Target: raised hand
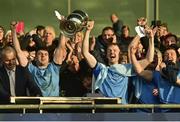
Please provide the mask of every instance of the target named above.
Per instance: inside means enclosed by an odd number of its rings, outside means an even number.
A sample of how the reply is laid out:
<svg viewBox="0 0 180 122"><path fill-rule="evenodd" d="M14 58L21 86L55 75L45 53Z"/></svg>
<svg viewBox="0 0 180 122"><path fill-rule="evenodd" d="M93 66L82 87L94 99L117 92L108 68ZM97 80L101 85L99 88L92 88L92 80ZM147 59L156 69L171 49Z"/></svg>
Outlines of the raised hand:
<svg viewBox="0 0 180 122"><path fill-rule="evenodd" d="M142 18L138 18L137 21L137 25L140 26L145 27L143 26L147 25L147 19L144 17L140 17Z"/></svg>
<svg viewBox="0 0 180 122"><path fill-rule="evenodd" d="M145 27L145 31L146 35L150 37L151 38L153 38L155 33L153 31L150 27L146 25Z"/></svg>
<svg viewBox="0 0 180 122"><path fill-rule="evenodd" d="M87 26L87 30L92 30L94 26L94 21L88 21Z"/></svg>
<svg viewBox="0 0 180 122"><path fill-rule="evenodd" d="M92 36L92 37L90 41L90 51L93 51L96 43L96 39L95 36Z"/></svg>
<svg viewBox="0 0 180 122"><path fill-rule="evenodd" d="M67 41L66 42L66 46L72 53L73 51L73 47L71 45L71 41L69 40Z"/></svg>
<svg viewBox="0 0 180 122"><path fill-rule="evenodd" d="M16 21L12 21L10 24L10 26L11 30L15 30L16 28L17 22Z"/></svg>
<svg viewBox="0 0 180 122"><path fill-rule="evenodd" d="M158 26L157 26L152 29L154 36L158 30Z"/></svg>
<svg viewBox="0 0 180 122"><path fill-rule="evenodd" d="M144 37L146 35L145 32L145 28L147 25L147 19L143 17L142 17L138 19L137 20L137 26L135 28L136 33L141 37Z"/></svg>

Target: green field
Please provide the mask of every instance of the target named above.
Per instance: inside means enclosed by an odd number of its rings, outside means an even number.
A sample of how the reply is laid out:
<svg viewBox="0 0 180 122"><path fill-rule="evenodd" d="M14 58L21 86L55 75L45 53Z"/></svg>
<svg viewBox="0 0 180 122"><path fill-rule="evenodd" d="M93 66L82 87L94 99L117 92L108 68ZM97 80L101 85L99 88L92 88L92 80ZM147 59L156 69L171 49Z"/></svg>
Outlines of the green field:
<svg viewBox="0 0 180 122"><path fill-rule="evenodd" d="M3 25L8 31L9 27L9 23L13 20L23 20L25 23L25 31L28 31L37 25L41 24L42 25L51 25L56 28L57 34L59 31L57 18L54 15L54 10L56 9L62 14L68 16L68 0L4 0L0 0L0 25ZM123 20L125 24L129 25L131 29L131 34L134 34L134 27L136 24L136 19L142 16L146 16L146 0L69 0L71 2L70 7L71 12L76 9L79 9L87 12L91 19L95 20L95 27L92 34L96 35L100 34L103 27L111 25L110 16L111 13L115 13ZM180 34L180 18L178 15L179 10L180 0L159 0L160 5L159 8L159 17L163 22L167 22L171 32L176 34Z"/></svg>

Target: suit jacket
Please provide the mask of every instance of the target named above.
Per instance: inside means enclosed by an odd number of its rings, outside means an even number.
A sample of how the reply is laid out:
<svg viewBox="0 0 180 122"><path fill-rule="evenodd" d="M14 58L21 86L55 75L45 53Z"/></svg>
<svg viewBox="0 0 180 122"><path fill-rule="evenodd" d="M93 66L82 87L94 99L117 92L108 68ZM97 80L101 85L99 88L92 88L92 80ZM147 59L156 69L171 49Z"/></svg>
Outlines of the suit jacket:
<svg viewBox="0 0 180 122"><path fill-rule="evenodd" d="M29 95L27 93L27 88L28 90L30 95L33 96L37 96L37 95L41 96L41 92L39 88L33 79L33 78L27 67L16 66L15 75L15 92L16 96L25 96ZM0 103L9 103L10 97L11 96L10 89L10 84L9 77L6 70L4 66L3 66L1 67L0 68Z"/></svg>

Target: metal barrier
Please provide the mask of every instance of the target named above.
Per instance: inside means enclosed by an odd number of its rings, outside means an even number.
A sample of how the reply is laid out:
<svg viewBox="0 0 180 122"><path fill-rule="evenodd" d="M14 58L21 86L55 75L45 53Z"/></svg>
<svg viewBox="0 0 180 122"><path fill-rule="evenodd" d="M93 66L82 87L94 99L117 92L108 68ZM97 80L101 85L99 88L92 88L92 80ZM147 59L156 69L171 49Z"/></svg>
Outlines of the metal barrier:
<svg viewBox="0 0 180 122"><path fill-rule="evenodd" d="M15 105L20 105L16 107L18 108L17 109L23 108L23 113L26 113L27 108L28 109L35 109L39 110L39 113L44 113L44 111L50 111L51 108L52 112L54 110L62 110L58 112L72 112L71 111L73 108L73 112L88 112L95 113L97 110L95 104L96 105L105 104L109 105L114 104L114 105L122 103L121 102L121 98L117 98L101 97L11 97L11 103L13 103ZM11 107L14 109L15 109L15 107L10 105L9 107L8 104L6 108ZM112 108L107 109L110 111L110 109L114 109ZM103 110L102 109L101 111L106 110L102 108ZM25 104L27 105L22 105ZM2 107L3 109L3 106ZM5 109L5 106L4 107ZM29 105L29 108L28 107ZM64 111L63 110L64 108ZM98 110L99 111L101 110Z"/></svg>
<svg viewBox="0 0 180 122"><path fill-rule="evenodd" d="M38 105L32 104L15 104L13 105L0 105L0 109L7 109L5 110L12 109L22 109L24 110L23 113L27 113L25 111L28 109L36 109L40 110L57 109L94 109L92 110L101 109L120 109L124 108L128 109L133 108L148 108L152 109L152 113L153 113L153 109L158 108L169 108L178 109L180 108L180 104L128 104L124 105L120 104L97 104L87 105L83 104L73 105L67 104L69 105L63 104L36 104Z"/></svg>
<svg viewBox="0 0 180 122"><path fill-rule="evenodd" d="M93 113L102 112L108 112L112 110L112 112L117 112L123 109L127 109L125 110L136 108L145 109L151 109L153 114L155 109L155 108L159 108L170 109L168 108L176 109L180 109L180 104L127 104L125 105L121 104L121 98L117 98L99 97L11 97L11 103L13 104L5 105L0 105L0 110L15 110L13 109L23 110L23 113L28 113L27 110L36 110L39 112L37 113L42 113L52 110L60 110L60 112L65 112L62 110L68 111L72 110L77 112L77 113L81 111L82 112L88 112L85 110L89 110L87 111Z"/></svg>
<svg viewBox="0 0 180 122"><path fill-rule="evenodd" d="M6 105L0 105L0 109L24 109L22 108L29 109L71 109L69 108L74 109L110 109L114 108L112 109L130 108L152 108L150 109L157 108L175 108L179 109L180 108L180 104L124 104L126 105L120 104L104 104L88 105L81 104L77 105L73 105L57 104L44 104L40 105L28 104L10 104Z"/></svg>

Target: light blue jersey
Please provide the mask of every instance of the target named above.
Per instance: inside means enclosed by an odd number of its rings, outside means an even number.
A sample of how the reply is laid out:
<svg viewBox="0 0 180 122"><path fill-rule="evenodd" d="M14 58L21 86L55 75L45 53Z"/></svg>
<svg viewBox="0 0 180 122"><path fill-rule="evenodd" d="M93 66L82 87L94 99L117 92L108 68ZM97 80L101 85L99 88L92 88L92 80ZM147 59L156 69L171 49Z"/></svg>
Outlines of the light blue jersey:
<svg viewBox="0 0 180 122"><path fill-rule="evenodd" d="M59 90L60 92L59 83L59 79L60 65L56 65L53 61L52 63L49 63L48 67L44 69L41 69L35 66L34 66L31 62L28 66L29 71L31 72L38 86L41 90L43 96L59 96Z"/></svg>
<svg viewBox="0 0 180 122"><path fill-rule="evenodd" d="M128 95L127 91L128 85L128 77L136 75L131 64L117 64L110 66L105 66L105 65L101 63L97 63L96 66L93 71L93 74L95 78L95 86L94 84L95 89L100 89L100 90L104 96L109 97L118 97L122 98L122 104L126 104L128 103L127 100Z"/></svg>

